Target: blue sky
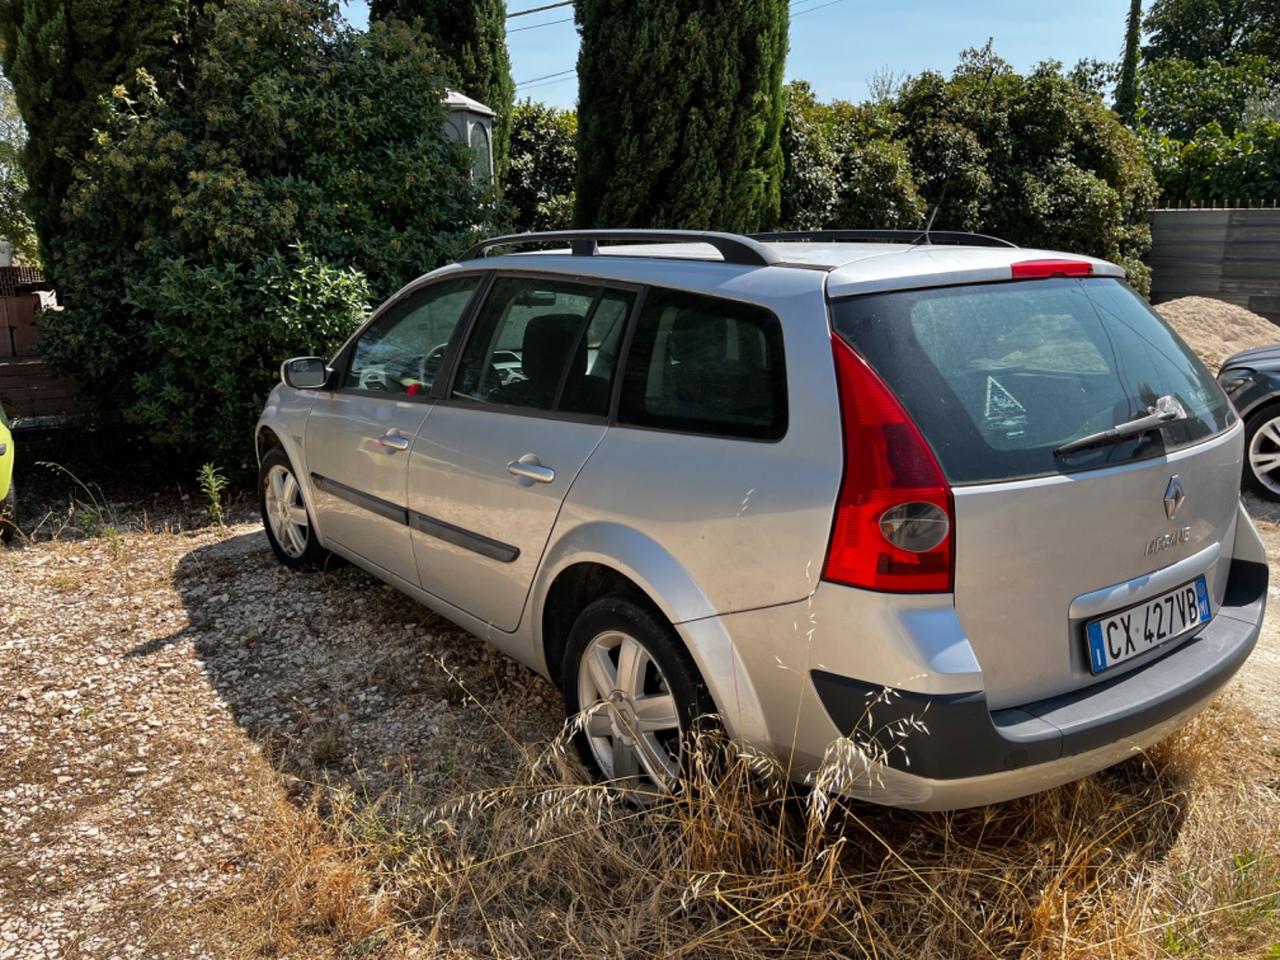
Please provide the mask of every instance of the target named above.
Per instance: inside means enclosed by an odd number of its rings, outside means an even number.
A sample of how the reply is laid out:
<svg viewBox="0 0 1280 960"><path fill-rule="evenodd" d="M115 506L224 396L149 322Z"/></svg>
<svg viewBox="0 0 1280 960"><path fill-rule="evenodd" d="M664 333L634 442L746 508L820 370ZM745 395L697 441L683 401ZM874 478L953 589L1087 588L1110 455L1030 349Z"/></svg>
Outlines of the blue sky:
<svg viewBox="0 0 1280 960"><path fill-rule="evenodd" d="M881 70L910 74L933 68L949 74L963 48L982 45L991 36L997 52L1021 71L1046 58L1059 59L1069 66L1082 57L1114 60L1119 55L1128 3L1121 0L927 0L798 0L793 5L787 79L808 79L821 99L863 100L868 94L867 80ZM573 106L577 92L576 78L570 75L532 83L526 82L575 67L578 42L573 22L560 22L571 16L571 8L563 7L509 21L509 30L546 23L552 25L508 33L508 40L518 97L530 96L560 106ZM347 18L362 28L367 20L366 0L343 0ZM512 12L542 5L549 0L515 0L507 5Z"/></svg>

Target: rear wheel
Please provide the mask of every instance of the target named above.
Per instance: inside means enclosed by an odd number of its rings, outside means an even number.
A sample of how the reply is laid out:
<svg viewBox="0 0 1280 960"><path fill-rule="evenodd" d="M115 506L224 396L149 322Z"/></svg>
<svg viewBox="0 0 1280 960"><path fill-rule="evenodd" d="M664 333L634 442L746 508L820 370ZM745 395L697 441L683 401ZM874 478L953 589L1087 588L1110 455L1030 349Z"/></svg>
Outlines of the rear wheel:
<svg viewBox="0 0 1280 960"><path fill-rule="evenodd" d="M316 540L299 481L289 459L281 448L271 449L263 458L260 469L259 488L260 507L266 534L274 552L281 563L294 570L313 570L322 567L330 555Z"/></svg>
<svg viewBox="0 0 1280 960"><path fill-rule="evenodd" d="M1246 460L1244 470L1244 485L1247 490L1272 501L1280 501L1280 405L1272 405L1248 417L1246 424Z"/></svg>
<svg viewBox="0 0 1280 960"><path fill-rule="evenodd" d="M655 614L624 596L609 596L593 602L580 614L571 631L565 655L562 683L568 716L573 717L586 709L587 716L574 740L583 760L599 778L640 795L664 794L676 789L685 761L689 737L714 711L714 705L694 663L669 625Z"/></svg>

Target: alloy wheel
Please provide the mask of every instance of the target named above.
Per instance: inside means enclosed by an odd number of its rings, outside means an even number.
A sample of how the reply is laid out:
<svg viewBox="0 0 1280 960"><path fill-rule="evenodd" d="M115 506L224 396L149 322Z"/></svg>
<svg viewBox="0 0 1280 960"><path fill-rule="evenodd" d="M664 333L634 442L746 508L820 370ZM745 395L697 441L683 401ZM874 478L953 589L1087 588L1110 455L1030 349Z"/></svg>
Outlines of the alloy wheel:
<svg viewBox="0 0 1280 960"><path fill-rule="evenodd" d="M579 663L579 702L587 713L583 728L596 761L607 779L622 786L648 792L655 789L665 793L673 789L679 776L682 733L677 705L666 676L644 645L628 634L610 629L591 639Z"/></svg>
<svg viewBox="0 0 1280 960"><path fill-rule="evenodd" d="M1280 416L1263 423L1254 433L1250 441L1248 455L1250 468L1259 483L1274 494L1280 495Z"/></svg>
<svg viewBox="0 0 1280 960"><path fill-rule="evenodd" d="M275 539L285 554L294 559L301 558L307 548L309 536L309 522L300 487L292 472L284 466L275 465L270 468L265 481L265 512Z"/></svg>

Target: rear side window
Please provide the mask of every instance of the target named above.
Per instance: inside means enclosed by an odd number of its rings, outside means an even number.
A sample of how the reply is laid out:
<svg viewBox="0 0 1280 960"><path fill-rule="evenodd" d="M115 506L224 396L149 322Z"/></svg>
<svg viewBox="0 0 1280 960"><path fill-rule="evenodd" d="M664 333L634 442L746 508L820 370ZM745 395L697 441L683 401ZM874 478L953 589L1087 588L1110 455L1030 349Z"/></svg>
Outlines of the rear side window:
<svg viewBox="0 0 1280 960"><path fill-rule="evenodd" d="M1207 438L1227 427L1233 418L1224 395L1206 368L1132 289L1118 279L1061 279L949 287L851 297L831 304L834 330L862 355L894 391L934 449L947 476L953 483L974 483L1070 472L1153 457ZM1164 394L1175 395L1190 415L1188 420L1143 435L1059 457L1054 452L1062 445L1142 415Z"/></svg>
<svg viewBox="0 0 1280 960"><path fill-rule="evenodd" d="M785 435L787 423L787 392L782 331L777 317L762 307L670 290L651 289L645 300L628 355L618 419L623 424L768 441Z"/></svg>

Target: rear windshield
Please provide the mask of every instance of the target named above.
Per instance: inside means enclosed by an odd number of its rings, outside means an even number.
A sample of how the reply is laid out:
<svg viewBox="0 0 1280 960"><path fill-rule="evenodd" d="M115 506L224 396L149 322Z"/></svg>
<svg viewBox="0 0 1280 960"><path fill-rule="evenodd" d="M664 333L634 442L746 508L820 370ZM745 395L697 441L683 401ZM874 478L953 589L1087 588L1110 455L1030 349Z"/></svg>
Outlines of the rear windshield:
<svg viewBox="0 0 1280 960"><path fill-rule="evenodd" d="M834 330L864 357L895 392L933 448L949 480L958 485L1086 470L1152 457L1204 440L1228 426L1234 418L1224 394L1203 364L1127 284L1112 278L1060 279L948 287L858 296L832 302ZM1054 451L1066 443L1146 414L1159 396L1175 395L1189 414L1188 419L1143 435L1059 457Z"/></svg>

